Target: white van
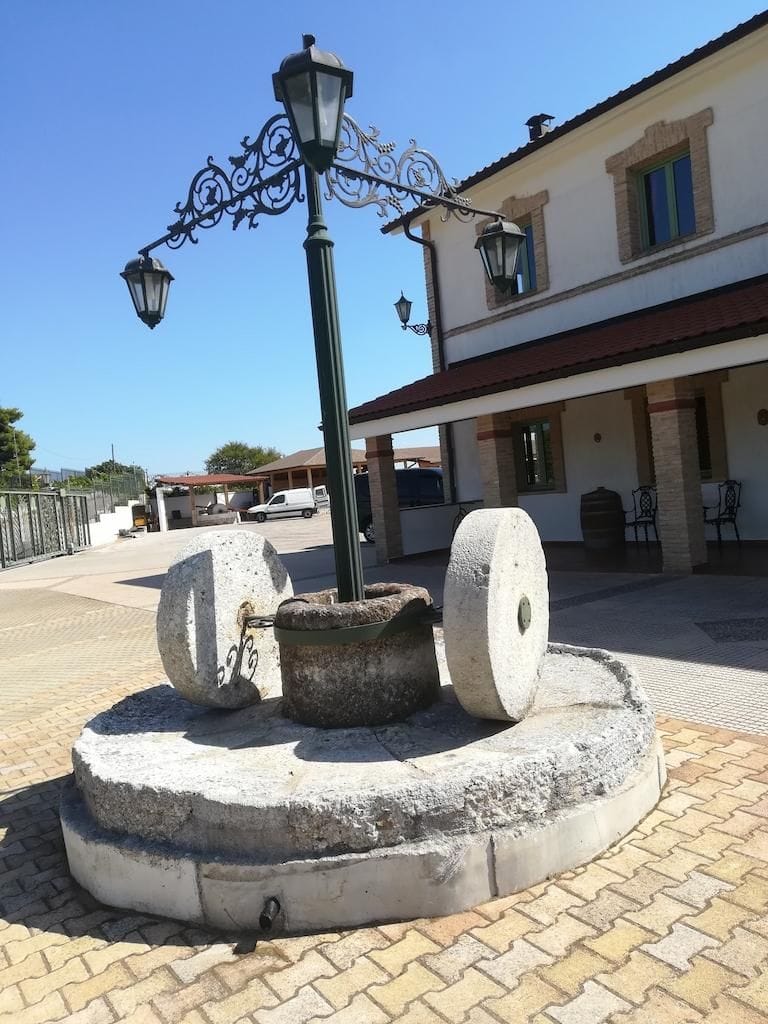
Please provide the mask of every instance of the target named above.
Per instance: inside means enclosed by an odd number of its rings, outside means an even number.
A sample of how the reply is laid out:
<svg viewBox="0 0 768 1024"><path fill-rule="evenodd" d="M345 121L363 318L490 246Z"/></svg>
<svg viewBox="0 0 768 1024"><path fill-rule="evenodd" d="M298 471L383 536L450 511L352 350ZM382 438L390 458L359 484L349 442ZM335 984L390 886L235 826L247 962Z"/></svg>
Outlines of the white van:
<svg viewBox="0 0 768 1024"><path fill-rule="evenodd" d="M258 523L262 523L268 519L302 515L305 518L310 518L317 513L317 507L311 488L299 488L276 492L267 503L253 506L248 509L248 513L253 515Z"/></svg>
<svg viewBox="0 0 768 1024"><path fill-rule="evenodd" d="M319 485L314 487L314 497L318 509L322 507L325 508L329 507L330 501L326 485Z"/></svg>

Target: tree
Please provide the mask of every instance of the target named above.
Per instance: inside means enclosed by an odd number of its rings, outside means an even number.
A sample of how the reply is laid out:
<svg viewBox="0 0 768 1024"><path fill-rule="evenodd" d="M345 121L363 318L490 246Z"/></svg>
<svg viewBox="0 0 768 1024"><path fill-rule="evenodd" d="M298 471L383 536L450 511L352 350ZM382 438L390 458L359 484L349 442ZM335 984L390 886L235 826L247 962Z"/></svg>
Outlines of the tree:
<svg viewBox="0 0 768 1024"><path fill-rule="evenodd" d="M130 465L120 463L110 459L91 467L87 467L84 472L84 476L91 478L95 477L114 476L124 474L134 474L144 480L144 472L143 468L134 464Z"/></svg>
<svg viewBox="0 0 768 1024"><path fill-rule="evenodd" d="M213 452L205 461L206 471L210 474L227 473L241 475L281 457L282 453L272 447L252 446L240 441L230 441Z"/></svg>
<svg viewBox="0 0 768 1024"><path fill-rule="evenodd" d="M23 413L18 408L6 407L0 407L0 476L7 481L13 478L19 478L31 469L34 459L32 453L36 446L34 441L30 435L16 427L15 424L23 417Z"/></svg>

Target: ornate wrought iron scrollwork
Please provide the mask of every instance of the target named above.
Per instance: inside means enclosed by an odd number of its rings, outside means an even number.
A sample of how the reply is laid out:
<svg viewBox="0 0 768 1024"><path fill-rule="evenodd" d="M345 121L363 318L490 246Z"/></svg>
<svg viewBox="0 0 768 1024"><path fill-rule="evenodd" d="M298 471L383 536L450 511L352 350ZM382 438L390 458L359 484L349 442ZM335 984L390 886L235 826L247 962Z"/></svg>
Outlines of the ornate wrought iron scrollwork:
<svg viewBox="0 0 768 1024"><path fill-rule="evenodd" d="M233 230L246 221L249 228L255 228L259 215L277 215L289 208L295 200L301 200L300 157L286 114L277 114L267 121L254 142L247 135L241 142L242 152L228 158L233 170L229 173L209 156L206 164L192 179L185 202L177 203L174 210L178 218L168 226L169 234L151 244L145 251L164 243L171 248L178 248L187 241L197 242L195 231L216 226L225 215L231 217Z"/></svg>
<svg viewBox="0 0 768 1024"><path fill-rule="evenodd" d="M188 241L197 244L196 230L215 227L226 216L231 217L234 230L244 221L253 229L260 215L276 215L284 212L296 201L302 201L301 180L302 158L285 114L281 112L268 120L254 142L247 135L242 141L240 154L228 157L233 170L229 173L211 157L193 178L185 201L175 204L176 220L167 227L169 232L138 251L144 256L162 244L177 249ZM470 199L458 193L455 181L449 181L435 157L411 140L409 147L397 158L394 144L380 141L379 129L362 130L352 117L344 114L337 160L326 174L326 195L354 208L374 204L380 216L405 214L408 208L442 207L444 220L452 215L462 218L481 215L499 218L499 213L472 208Z"/></svg>
<svg viewBox="0 0 768 1024"><path fill-rule="evenodd" d="M217 667L217 686L251 683L256 673L259 657L259 653L254 644L254 638L243 630L239 644L232 645L227 654L224 665Z"/></svg>
<svg viewBox="0 0 768 1024"><path fill-rule="evenodd" d="M376 205L380 216L385 217L394 213L401 216L406 212L407 204L444 207L444 216L474 216L469 199L458 194L455 181L450 183L436 158L426 150L420 148L412 138L409 146L398 158L395 154L395 143L380 141L380 131L372 126L365 132L349 115L344 114L339 147L334 165L326 174L327 198L335 197L345 205L353 207Z"/></svg>

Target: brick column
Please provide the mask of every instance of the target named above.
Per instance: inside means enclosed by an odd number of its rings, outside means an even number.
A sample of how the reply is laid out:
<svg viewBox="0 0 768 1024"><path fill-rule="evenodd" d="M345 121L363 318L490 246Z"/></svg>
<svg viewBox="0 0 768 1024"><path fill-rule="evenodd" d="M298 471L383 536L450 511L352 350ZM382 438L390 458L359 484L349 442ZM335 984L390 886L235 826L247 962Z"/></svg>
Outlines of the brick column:
<svg viewBox="0 0 768 1024"><path fill-rule="evenodd" d="M684 377L646 385L658 500L658 521L664 572L689 573L693 567L708 561L704 530L695 415L695 403L691 381Z"/></svg>
<svg viewBox="0 0 768 1024"><path fill-rule="evenodd" d="M477 439L481 473L483 484L483 497L485 507L498 507L517 506L518 502L513 444L513 435L511 421L508 414L492 414L477 417Z"/></svg>
<svg viewBox="0 0 768 1024"><path fill-rule="evenodd" d="M403 552L399 505L393 456L392 438L390 434L366 439L366 458L368 465L368 471L372 517L374 526L377 563L384 564L393 558L401 556Z"/></svg>

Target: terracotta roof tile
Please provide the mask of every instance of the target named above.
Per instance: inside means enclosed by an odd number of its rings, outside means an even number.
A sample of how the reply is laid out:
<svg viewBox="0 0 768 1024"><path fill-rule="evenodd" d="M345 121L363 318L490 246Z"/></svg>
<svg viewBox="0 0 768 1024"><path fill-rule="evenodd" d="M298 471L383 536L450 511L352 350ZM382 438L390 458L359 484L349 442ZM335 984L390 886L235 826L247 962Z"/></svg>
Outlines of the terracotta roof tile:
<svg viewBox="0 0 768 1024"><path fill-rule="evenodd" d="M349 410L350 423L358 423L518 388L610 366L621 365L677 351L684 351L768 331L768 274L617 317L454 364L445 370L414 382Z"/></svg>

